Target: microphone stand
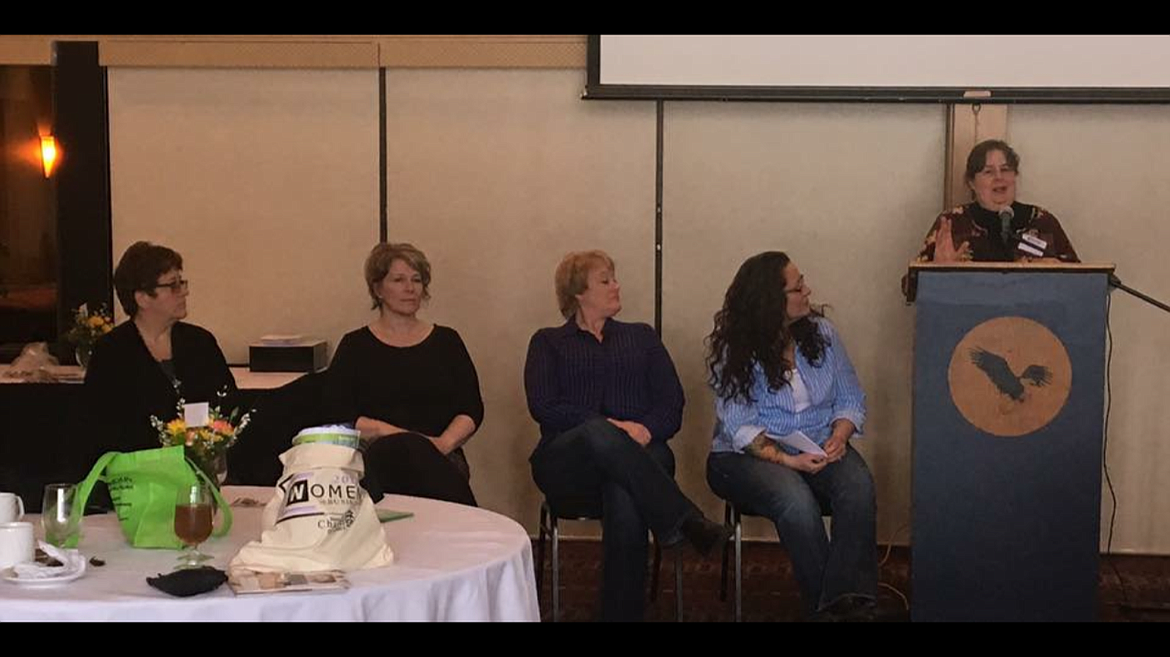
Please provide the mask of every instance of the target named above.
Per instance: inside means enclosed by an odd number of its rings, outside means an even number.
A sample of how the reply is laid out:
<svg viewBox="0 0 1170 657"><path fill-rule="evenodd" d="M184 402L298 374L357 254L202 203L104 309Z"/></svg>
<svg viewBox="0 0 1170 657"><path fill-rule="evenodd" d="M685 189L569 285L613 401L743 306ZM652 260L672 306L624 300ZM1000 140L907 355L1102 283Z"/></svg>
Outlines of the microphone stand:
<svg viewBox="0 0 1170 657"><path fill-rule="evenodd" d="M1116 275L1111 273L1108 279L1108 286L1119 289L1165 312L1170 313L1170 306L1122 283ZM1006 244L1014 244L1026 253L1032 254L1022 247L1025 245L1040 252L1042 258L1048 256L1047 246L1042 248L1025 240L1020 230L1010 235L1004 235Z"/></svg>
<svg viewBox="0 0 1170 657"><path fill-rule="evenodd" d="M1108 286L1119 289L1147 303L1170 314L1170 306L1141 292L1127 286L1114 274L1109 274Z"/></svg>
<svg viewBox="0 0 1170 657"><path fill-rule="evenodd" d="M1149 304L1170 314L1170 306L1139 291L1127 286L1114 274L1110 274L1108 281L1109 286L1123 291ZM1126 610L1135 611L1146 611L1165 612L1170 611L1170 602L1145 603L1143 604L1122 602L1119 607Z"/></svg>

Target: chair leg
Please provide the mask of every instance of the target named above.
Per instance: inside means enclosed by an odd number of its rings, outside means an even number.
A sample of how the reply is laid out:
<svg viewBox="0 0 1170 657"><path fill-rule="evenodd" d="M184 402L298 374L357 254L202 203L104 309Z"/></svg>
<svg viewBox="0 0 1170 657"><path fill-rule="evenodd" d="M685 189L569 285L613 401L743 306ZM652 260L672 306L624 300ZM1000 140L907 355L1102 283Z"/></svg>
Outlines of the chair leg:
<svg viewBox="0 0 1170 657"><path fill-rule="evenodd" d="M742 523L740 515L737 510L733 512L734 524L735 562L735 622L742 622Z"/></svg>
<svg viewBox="0 0 1170 657"><path fill-rule="evenodd" d="M536 549L536 566L535 570L536 588L538 595L538 599L543 593L544 556L545 544L547 533L547 519L548 509L547 504L542 504L540 511L540 518L538 528L538 539Z"/></svg>
<svg viewBox="0 0 1170 657"><path fill-rule="evenodd" d="M661 560L661 546L656 539L654 542L654 551L651 571L651 575L649 599L651 603L656 602L659 585L659 575Z"/></svg>
<svg viewBox="0 0 1170 657"><path fill-rule="evenodd" d="M683 622L683 580L683 548L680 546L675 549L675 571L676 603L676 610L677 622Z"/></svg>
<svg viewBox="0 0 1170 657"><path fill-rule="evenodd" d="M729 558L731 546L731 541L725 542L722 548L722 553L720 577L720 601L724 603L727 599L727 591L729 564ZM725 502L724 524L728 526L732 525L731 518L731 507L730 503Z"/></svg>
<svg viewBox="0 0 1170 657"><path fill-rule="evenodd" d="M552 544L551 548L552 554L552 600L553 604L552 621L559 622L560 603L559 564L559 528L555 514L551 519L551 524Z"/></svg>

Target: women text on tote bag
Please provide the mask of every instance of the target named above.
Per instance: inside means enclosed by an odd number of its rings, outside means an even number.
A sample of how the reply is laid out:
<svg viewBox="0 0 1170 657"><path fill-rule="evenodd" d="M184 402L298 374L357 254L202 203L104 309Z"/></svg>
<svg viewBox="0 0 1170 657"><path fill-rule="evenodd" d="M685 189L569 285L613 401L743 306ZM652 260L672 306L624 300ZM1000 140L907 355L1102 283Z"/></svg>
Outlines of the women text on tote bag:
<svg viewBox="0 0 1170 657"><path fill-rule="evenodd" d="M263 512L263 531L259 541L250 541L233 559L229 567L260 571L287 571L348 570L379 567L393 562L393 551L388 547L372 501L360 483L365 468L361 453L352 447L322 441L297 444L279 456L285 470L273 498Z"/></svg>

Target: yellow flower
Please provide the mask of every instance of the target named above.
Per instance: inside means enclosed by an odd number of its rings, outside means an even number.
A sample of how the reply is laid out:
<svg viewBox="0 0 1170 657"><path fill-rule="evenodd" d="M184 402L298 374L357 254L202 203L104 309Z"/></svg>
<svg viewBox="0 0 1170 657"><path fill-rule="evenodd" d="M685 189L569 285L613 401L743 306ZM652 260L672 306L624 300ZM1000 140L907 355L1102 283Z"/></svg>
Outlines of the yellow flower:
<svg viewBox="0 0 1170 657"><path fill-rule="evenodd" d="M88 321L90 326L96 328L101 327L104 323L104 319L100 316L91 316Z"/></svg>
<svg viewBox="0 0 1170 657"><path fill-rule="evenodd" d="M168 423L166 426L167 431L174 434L184 433L186 429L186 425L184 419L176 418Z"/></svg>

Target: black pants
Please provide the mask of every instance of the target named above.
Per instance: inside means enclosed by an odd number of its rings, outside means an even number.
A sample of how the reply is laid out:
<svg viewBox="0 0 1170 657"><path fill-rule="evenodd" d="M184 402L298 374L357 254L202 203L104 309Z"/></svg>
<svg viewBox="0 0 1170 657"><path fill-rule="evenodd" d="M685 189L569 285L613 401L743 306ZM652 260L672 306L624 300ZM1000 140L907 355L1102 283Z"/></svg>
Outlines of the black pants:
<svg viewBox="0 0 1170 657"><path fill-rule="evenodd" d="M647 530L652 530L660 544L672 544L679 539L679 529L684 519L700 512L680 490L673 478L675 466L673 453L664 442L653 441L644 449L623 431L604 420L592 420L562 434L539 447L530 459L534 478L555 513L564 516L601 517L603 530L603 578L601 596L601 619L607 621L639 621L644 616L648 545Z"/></svg>
<svg viewBox="0 0 1170 657"><path fill-rule="evenodd" d="M382 494L401 494L453 502L473 506L478 506L468 481L457 466L437 449L428 437L409 432L383 436L365 448L364 454L365 470L363 485L375 501L381 499Z"/></svg>

